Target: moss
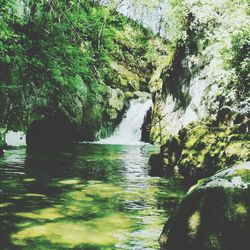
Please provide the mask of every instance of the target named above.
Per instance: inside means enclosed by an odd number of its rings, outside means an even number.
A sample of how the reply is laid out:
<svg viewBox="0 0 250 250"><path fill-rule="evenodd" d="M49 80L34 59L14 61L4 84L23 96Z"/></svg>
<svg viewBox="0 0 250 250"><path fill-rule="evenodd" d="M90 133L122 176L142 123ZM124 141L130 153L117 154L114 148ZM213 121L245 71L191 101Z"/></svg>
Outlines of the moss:
<svg viewBox="0 0 250 250"><path fill-rule="evenodd" d="M134 96L133 92L129 91L126 91L124 94L126 99L132 99Z"/></svg>
<svg viewBox="0 0 250 250"><path fill-rule="evenodd" d="M163 249L195 249L204 250L211 249L215 250L228 249L243 249L249 241L249 189L249 185L243 185L240 180L242 178L240 173L246 170L249 172L249 162L238 164L226 170L222 170L213 176L202 180L192 188L181 202L175 212L170 218L163 230L163 234L167 240Z"/></svg>
<svg viewBox="0 0 250 250"><path fill-rule="evenodd" d="M198 126L193 129L189 131L189 136L187 138L187 142L186 140L185 146L189 148L189 147L192 148L197 143L199 143L197 142L203 138L201 137L204 137L207 132L208 132L206 127L200 126Z"/></svg>
<svg viewBox="0 0 250 250"><path fill-rule="evenodd" d="M111 65L114 70L116 70L120 78L121 85L127 87L127 86L131 86L131 90L135 91L140 90L140 82L146 80L141 79L141 77L137 74L128 69L124 66L116 62L112 62L112 64Z"/></svg>
<svg viewBox="0 0 250 250"><path fill-rule="evenodd" d="M234 125L226 126L222 123L219 123L210 119L204 119L200 121L192 123L178 133L179 146L179 150L181 150L181 155L175 165L178 165L179 171L185 178L190 180L192 184L201 178L209 176L213 174L220 169L230 166L237 162L248 161L250 158L250 146L248 142L249 136L244 131L243 133L235 132ZM163 147L167 148L164 155L166 159L165 161L170 163L172 160L172 155L168 149L172 147L169 143L170 141L170 136ZM235 119L233 115L231 119Z"/></svg>
<svg viewBox="0 0 250 250"><path fill-rule="evenodd" d="M233 141L231 142L230 142L225 151L226 154L228 158L229 157L235 156L237 159L242 160L248 160L250 153L250 147L248 142L246 141Z"/></svg>
<svg viewBox="0 0 250 250"><path fill-rule="evenodd" d="M235 205L235 210L238 215L242 216L246 216L248 212L248 208L243 204L241 203L239 203Z"/></svg>
<svg viewBox="0 0 250 250"><path fill-rule="evenodd" d="M241 170L237 170L237 175L241 176L242 180L246 183L250 183L250 170L242 169Z"/></svg>
<svg viewBox="0 0 250 250"><path fill-rule="evenodd" d="M188 220L189 234L190 237L194 237L197 236L199 228L201 221L201 216L199 211L195 211L189 218Z"/></svg>
<svg viewBox="0 0 250 250"><path fill-rule="evenodd" d="M220 250L222 249L222 245L221 240L219 236L215 234L209 234L206 238L204 245L205 249L216 250Z"/></svg>

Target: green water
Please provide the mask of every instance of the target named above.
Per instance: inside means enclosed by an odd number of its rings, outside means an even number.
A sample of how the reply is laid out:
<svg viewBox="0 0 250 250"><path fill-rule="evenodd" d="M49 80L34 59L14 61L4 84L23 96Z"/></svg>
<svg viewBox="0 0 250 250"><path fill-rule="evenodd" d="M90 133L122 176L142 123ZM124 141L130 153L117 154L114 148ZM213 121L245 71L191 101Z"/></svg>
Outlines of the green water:
<svg viewBox="0 0 250 250"><path fill-rule="evenodd" d="M89 250L110 249L138 250L159 249L158 238L164 224L172 211L184 193L179 184L165 178L155 177L150 177L148 173L148 157L158 149L154 147L101 145L87 144L80 144L62 153L28 154L25 149L9 150L0 161L0 249L85 249Z"/></svg>

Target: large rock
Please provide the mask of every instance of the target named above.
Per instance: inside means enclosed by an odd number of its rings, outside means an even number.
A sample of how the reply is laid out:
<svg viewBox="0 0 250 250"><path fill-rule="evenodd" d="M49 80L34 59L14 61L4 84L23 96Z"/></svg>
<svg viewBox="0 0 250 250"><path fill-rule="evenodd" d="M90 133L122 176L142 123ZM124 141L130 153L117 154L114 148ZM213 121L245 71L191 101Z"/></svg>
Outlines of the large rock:
<svg viewBox="0 0 250 250"><path fill-rule="evenodd" d="M161 245L162 249L173 250L238 250L249 249L250 240L249 236L250 228L250 162L245 162L217 173L212 177L202 180L195 186L191 188L187 195L180 204L176 211L166 224L160 237L159 241Z"/></svg>
<svg viewBox="0 0 250 250"><path fill-rule="evenodd" d="M150 132L152 125L152 106L147 112L145 118L144 116L144 121L142 126L141 129L142 132L141 141L149 143L151 142L150 139Z"/></svg>
<svg viewBox="0 0 250 250"><path fill-rule="evenodd" d="M161 153L162 161L165 165L164 167L170 172L177 168L180 175L184 177L190 184L196 183L199 179L211 176L221 169L232 166L238 162L243 162L250 161L250 146L249 142L250 136L249 132L250 124L249 114L246 113L246 109L233 112L233 108L223 107L218 113L216 120L208 118L190 124L179 131L178 135L174 136L169 136L166 142L162 147Z"/></svg>

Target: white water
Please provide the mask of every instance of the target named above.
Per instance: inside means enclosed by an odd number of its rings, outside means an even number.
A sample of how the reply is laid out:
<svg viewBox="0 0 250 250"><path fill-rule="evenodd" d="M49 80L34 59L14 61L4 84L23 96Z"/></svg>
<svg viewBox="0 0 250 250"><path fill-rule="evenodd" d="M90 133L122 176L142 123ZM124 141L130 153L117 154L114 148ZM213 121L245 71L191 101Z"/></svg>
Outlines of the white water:
<svg viewBox="0 0 250 250"><path fill-rule="evenodd" d="M141 137L141 127L142 127L145 115L152 105L152 103L151 99L147 99L139 98L140 99L131 100L130 103L130 107L126 113L125 114L121 123L115 130L112 136L109 137L105 139L100 140L99 143L102 144L118 144L135 145L143 143L140 141Z"/></svg>
<svg viewBox="0 0 250 250"><path fill-rule="evenodd" d="M26 145L26 137L24 133L24 132L19 131L17 132L12 131L8 131L5 137L5 140L8 146L22 146Z"/></svg>

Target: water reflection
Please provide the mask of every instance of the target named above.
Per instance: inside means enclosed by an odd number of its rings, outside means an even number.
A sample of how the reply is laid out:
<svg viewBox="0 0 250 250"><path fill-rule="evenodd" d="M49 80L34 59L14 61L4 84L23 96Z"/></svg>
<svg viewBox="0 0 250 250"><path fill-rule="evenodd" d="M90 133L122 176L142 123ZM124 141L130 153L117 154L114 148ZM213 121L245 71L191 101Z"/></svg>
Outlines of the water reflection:
<svg viewBox="0 0 250 250"><path fill-rule="evenodd" d="M26 154L25 149L8 151L0 161L0 217L1 249L111 249L159 249L157 239L168 215L184 193L178 184L163 178L148 176L148 156L156 149L149 146L142 148L137 146L92 145L79 145L64 153L38 154Z"/></svg>

